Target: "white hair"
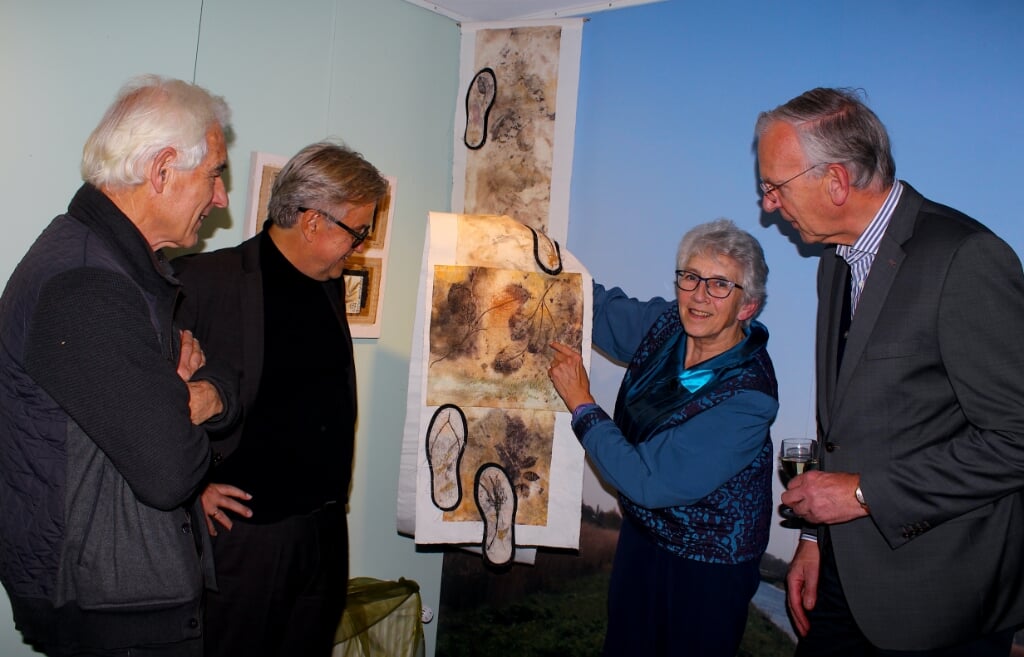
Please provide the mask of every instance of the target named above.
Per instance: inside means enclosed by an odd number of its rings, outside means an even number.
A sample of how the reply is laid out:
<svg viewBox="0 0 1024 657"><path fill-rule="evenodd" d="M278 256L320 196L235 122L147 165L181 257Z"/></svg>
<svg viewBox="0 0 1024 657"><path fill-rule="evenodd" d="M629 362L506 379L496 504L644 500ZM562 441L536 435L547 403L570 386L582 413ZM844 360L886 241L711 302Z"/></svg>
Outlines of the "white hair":
<svg viewBox="0 0 1024 657"><path fill-rule="evenodd" d="M82 179L98 187L128 187L144 182L146 165L162 150L169 146L177 152L173 167L189 171L199 165L207 153L206 133L216 125L226 132L229 128L230 110L225 100L194 84L150 74L136 77L126 83L84 145L81 167Z"/></svg>

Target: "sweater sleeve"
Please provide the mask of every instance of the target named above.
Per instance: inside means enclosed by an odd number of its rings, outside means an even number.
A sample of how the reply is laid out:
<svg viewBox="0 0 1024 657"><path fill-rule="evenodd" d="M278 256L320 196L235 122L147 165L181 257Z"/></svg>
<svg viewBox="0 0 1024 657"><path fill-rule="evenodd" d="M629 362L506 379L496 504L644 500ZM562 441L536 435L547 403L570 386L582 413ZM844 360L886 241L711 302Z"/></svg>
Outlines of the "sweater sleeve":
<svg viewBox="0 0 1024 657"><path fill-rule="evenodd" d="M150 319L148 305L137 287L125 275L96 269L75 269L56 276L44 285L29 324L25 363L27 371L107 456L141 502L166 511L184 504L202 483L210 462L209 444L204 430L191 424L188 390L159 342L177 339L177 335L158 336ZM178 353L169 346L167 353Z"/></svg>
<svg viewBox="0 0 1024 657"><path fill-rule="evenodd" d="M209 432L223 432L234 428L241 417L241 407L239 395L239 375L226 363L215 358L211 359L207 353L207 363L193 374L190 381L207 381L216 388L224 409L217 415L202 423L202 427Z"/></svg>
<svg viewBox="0 0 1024 657"><path fill-rule="evenodd" d="M650 509L693 504L715 490L752 462L759 453L778 410L778 402L769 396L756 391L744 391L712 408L638 445L630 444L612 420L598 407L589 410L573 422L573 427L592 462L604 480L635 503Z"/></svg>
<svg viewBox="0 0 1024 657"><path fill-rule="evenodd" d="M627 296L625 292L619 288L606 289L601 285L594 282L594 307L592 331L592 340L594 345L607 355L621 362L629 362L641 341L655 321L672 303L657 296L645 302Z"/></svg>
<svg viewBox="0 0 1024 657"><path fill-rule="evenodd" d="M241 290L232 270L223 268L224 255L224 251L207 254L191 254L177 258L171 262L176 276L184 287L175 315L175 324L178 328L191 331L199 341L206 357L206 365L194 373L192 380L205 380L218 388L225 411L202 424L214 441L238 431L245 411L241 397L242 374L237 362L224 353L223 340L217 341L212 329L218 326L219 313L213 318L203 316L203 308L211 308L221 312L232 303L236 303ZM227 340L244 343L244 336L227 328L221 333L231 333Z"/></svg>

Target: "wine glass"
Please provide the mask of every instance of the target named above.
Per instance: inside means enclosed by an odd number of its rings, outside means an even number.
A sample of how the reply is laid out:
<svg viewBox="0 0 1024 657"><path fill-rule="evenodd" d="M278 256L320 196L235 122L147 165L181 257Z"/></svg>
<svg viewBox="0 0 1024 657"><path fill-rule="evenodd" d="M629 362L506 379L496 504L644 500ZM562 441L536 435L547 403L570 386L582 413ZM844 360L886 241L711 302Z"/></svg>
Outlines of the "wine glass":
<svg viewBox="0 0 1024 657"><path fill-rule="evenodd" d="M784 485L788 487L789 481L794 477L808 471L817 469L819 461L818 450L818 444L816 440L805 438L787 438L782 441L779 457L780 465L780 477ZM797 515L792 508L786 505L780 505L779 510L781 515L788 519L798 519Z"/></svg>

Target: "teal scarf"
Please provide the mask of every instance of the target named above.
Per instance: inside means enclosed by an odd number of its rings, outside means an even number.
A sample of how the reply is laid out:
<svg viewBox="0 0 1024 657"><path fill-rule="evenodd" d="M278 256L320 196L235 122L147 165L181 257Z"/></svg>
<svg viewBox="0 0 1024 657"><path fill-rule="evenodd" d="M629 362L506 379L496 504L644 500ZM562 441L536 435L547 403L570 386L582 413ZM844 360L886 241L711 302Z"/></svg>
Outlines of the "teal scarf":
<svg viewBox="0 0 1024 657"><path fill-rule="evenodd" d="M632 444L643 442L663 430L715 404L710 397L720 384L742 373L756 354L765 348L768 337L767 329L755 320L745 332L745 339L732 348L688 370L684 368L686 349L686 335L678 315L678 309L673 305L658 321L642 342L628 367L619 391L614 420Z"/></svg>

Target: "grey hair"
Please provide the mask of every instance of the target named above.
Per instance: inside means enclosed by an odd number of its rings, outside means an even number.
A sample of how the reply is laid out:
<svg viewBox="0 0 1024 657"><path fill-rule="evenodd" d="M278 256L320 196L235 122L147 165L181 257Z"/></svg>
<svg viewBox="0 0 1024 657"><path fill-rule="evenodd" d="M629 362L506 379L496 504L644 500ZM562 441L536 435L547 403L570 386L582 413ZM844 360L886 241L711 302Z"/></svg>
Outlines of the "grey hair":
<svg viewBox="0 0 1024 657"><path fill-rule="evenodd" d="M677 269L683 269L693 257L700 255L712 258L728 256L740 266L742 281L734 281L742 287L743 303L757 302L757 310L750 320L760 314L764 307L767 297L766 286L768 274L768 269L763 250L757 239L747 232L739 228L729 219L722 218L695 226L684 235L678 247L676 265ZM749 319L741 323L745 327L749 325Z"/></svg>
<svg viewBox="0 0 1024 657"><path fill-rule="evenodd" d="M795 127L808 164L843 163L850 175L852 187L863 189L873 188L880 190L890 187L895 181L895 164L886 128L877 116L862 100L863 91L844 88L815 88L772 110L759 114L755 129L756 137L760 139L767 127L777 121L785 122Z"/></svg>
<svg viewBox="0 0 1024 657"><path fill-rule="evenodd" d="M378 170L358 153L345 146L328 141L323 141L309 145L301 150L286 163L274 181L268 206L268 215L275 224L283 228L291 227L297 222L300 207L317 209L346 204L357 206L380 202L388 190L387 182Z"/></svg>
<svg viewBox="0 0 1024 657"><path fill-rule="evenodd" d="M144 182L146 167L159 152L169 146L178 153L172 166L180 170L194 170L207 154L206 134L211 127L219 126L226 134L229 130L230 110L225 100L196 85L180 80L149 74L133 78L122 87L111 105L84 145L81 166L82 179L98 187L129 187Z"/></svg>

